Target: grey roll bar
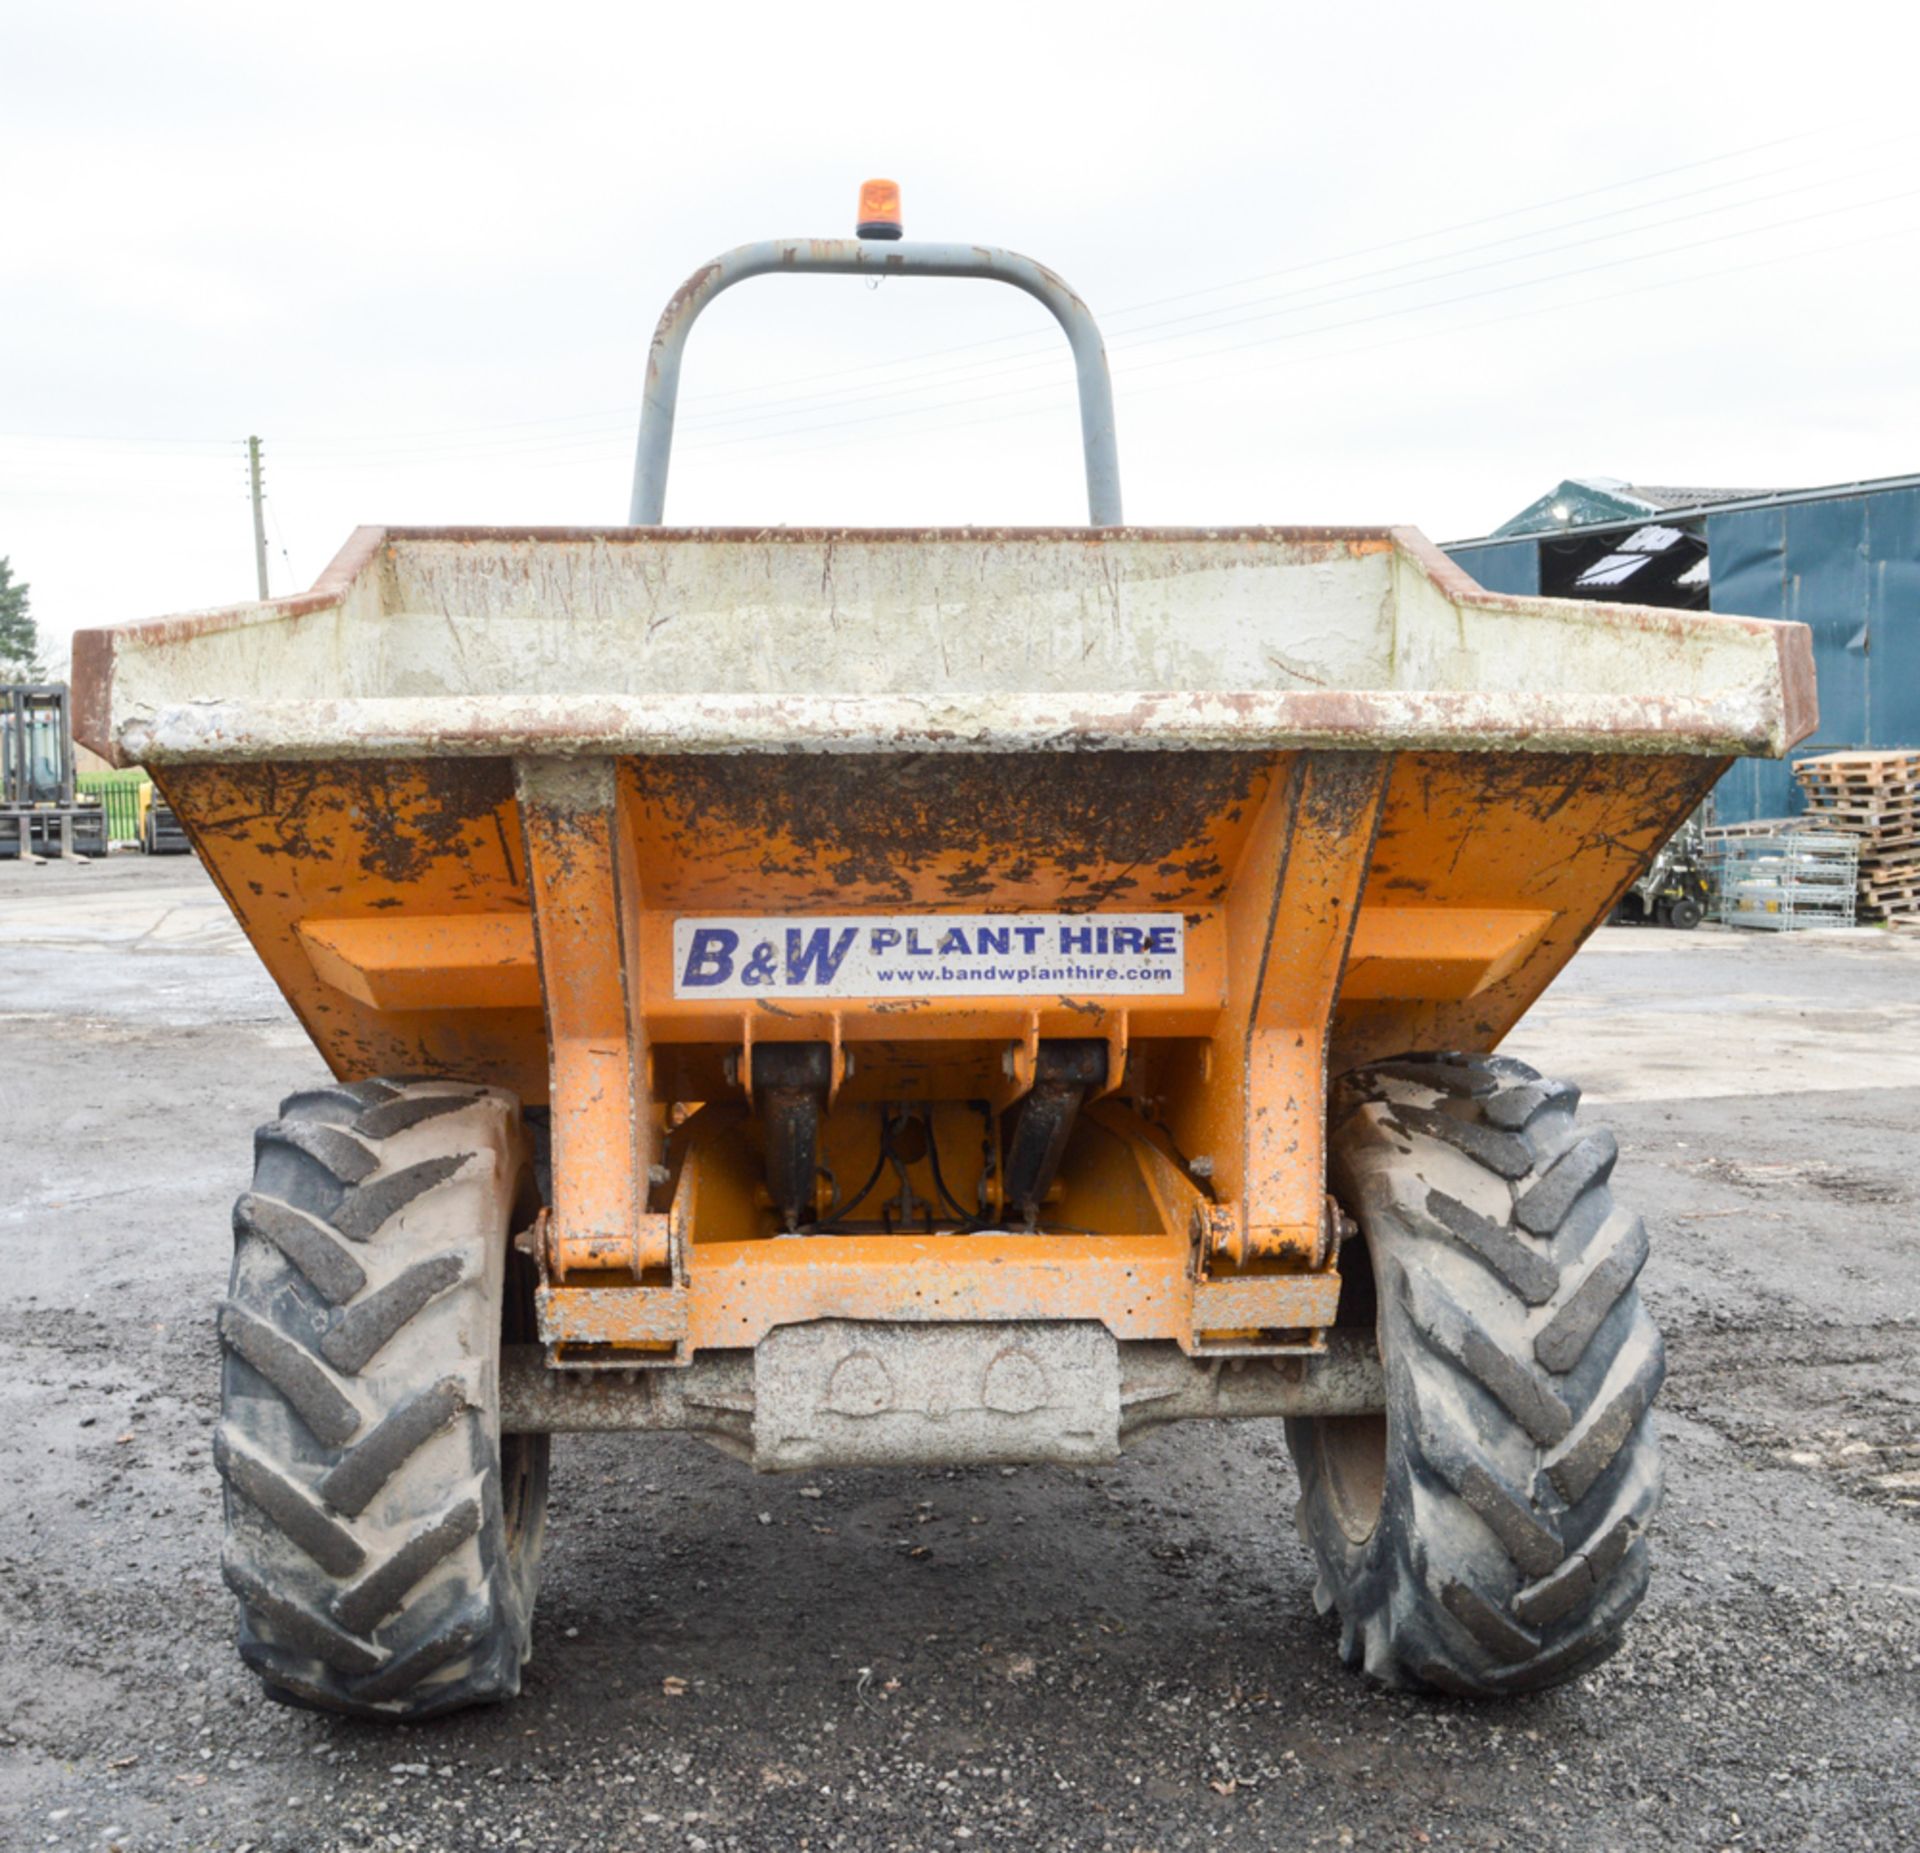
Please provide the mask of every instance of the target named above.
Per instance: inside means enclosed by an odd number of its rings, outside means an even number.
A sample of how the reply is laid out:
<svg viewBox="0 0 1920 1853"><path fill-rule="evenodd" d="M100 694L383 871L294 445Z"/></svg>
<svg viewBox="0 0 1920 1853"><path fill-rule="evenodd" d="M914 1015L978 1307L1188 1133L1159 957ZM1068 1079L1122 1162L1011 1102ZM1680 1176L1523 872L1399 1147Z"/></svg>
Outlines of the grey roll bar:
<svg viewBox="0 0 1920 1853"><path fill-rule="evenodd" d="M785 272L895 276L974 277L1006 283L1036 298L1051 312L1067 336L1076 364L1090 526L1120 526L1122 510L1111 384L1102 337L1088 307L1058 275L1029 258L993 247L938 243L788 239L737 246L694 273L669 300L653 335L638 441L629 519L634 526L662 523L674 427L682 353L695 320L718 293L750 277Z"/></svg>

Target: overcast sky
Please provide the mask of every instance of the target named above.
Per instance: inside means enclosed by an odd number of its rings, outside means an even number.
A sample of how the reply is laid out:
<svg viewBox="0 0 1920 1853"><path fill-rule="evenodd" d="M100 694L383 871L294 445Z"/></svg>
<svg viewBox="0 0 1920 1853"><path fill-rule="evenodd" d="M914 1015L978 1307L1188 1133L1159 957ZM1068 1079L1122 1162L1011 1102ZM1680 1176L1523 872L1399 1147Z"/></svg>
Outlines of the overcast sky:
<svg viewBox="0 0 1920 1853"><path fill-rule="evenodd" d="M1141 523L1410 521L1440 540L1486 531L1569 473L1710 486L1800 485L1920 469L1920 129L1913 110L1920 13L1890 4L1674 6L949 4L297 5L9 0L0 15L0 537L58 663L69 631L252 596L243 438L266 441L273 590L304 588L357 523L612 523L624 519L644 348L663 299L703 258L761 236L849 234L863 175L900 180L910 236L1010 245L1061 270L1102 318L1114 364L1127 517ZM670 522L1051 523L1085 519L1070 366L1045 312L1015 292L970 282L752 281L718 302L689 347Z"/></svg>

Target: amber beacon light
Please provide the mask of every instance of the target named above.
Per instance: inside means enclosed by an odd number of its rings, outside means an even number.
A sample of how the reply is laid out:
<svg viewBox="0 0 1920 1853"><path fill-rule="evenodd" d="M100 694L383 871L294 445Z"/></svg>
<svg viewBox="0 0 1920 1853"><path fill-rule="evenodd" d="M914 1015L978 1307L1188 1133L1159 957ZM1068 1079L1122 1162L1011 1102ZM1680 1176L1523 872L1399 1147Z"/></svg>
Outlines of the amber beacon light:
<svg viewBox="0 0 1920 1853"><path fill-rule="evenodd" d="M900 190L896 182L886 179L869 179L861 185L856 233L862 239L897 240L903 236Z"/></svg>

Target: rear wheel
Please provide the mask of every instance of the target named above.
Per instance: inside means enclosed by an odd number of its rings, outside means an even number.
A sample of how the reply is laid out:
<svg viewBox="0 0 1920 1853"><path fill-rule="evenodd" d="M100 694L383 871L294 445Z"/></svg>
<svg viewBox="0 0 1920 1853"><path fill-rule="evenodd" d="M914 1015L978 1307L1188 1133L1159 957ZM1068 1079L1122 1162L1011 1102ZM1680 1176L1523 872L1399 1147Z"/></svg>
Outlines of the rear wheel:
<svg viewBox="0 0 1920 1853"><path fill-rule="evenodd" d="M219 1328L225 1352L216 1460L226 1484L225 1578L239 1601L239 1651L276 1699L369 1717L414 1719L516 1694L528 1648L546 1501L547 1438L499 1435L498 1356L503 1335L518 1337L526 1303L521 1261L509 1241L533 1209L531 1148L511 1095L460 1083L371 1081L295 1094L257 1135L253 1189L235 1205L235 1261Z"/></svg>
<svg viewBox="0 0 1920 1853"><path fill-rule="evenodd" d="M1634 1285L1648 1246L1640 1219L1614 1206L1608 1184L1617 1151L1611 1134L1575 1126L1576 1091L1508 1058L1432 1055L1389 1062L1346 1078L1337 1089L1331 1149L1335 1190L1358 1223L1366 1260L1348 1248L1342 1320L1376 1325L1388 1382L1383 1416L1288 1421L1287 1436L1301 1477L1300 1528L1317 1561L1316 1603L1339 1614L1344 1657L1384 1683L1484 1696L1533 1690L1569 1679L1608 1656L1647 1586L1647 1531L1662 1485L1650 1407L1665 1370L1661 1341Z"/></svg>

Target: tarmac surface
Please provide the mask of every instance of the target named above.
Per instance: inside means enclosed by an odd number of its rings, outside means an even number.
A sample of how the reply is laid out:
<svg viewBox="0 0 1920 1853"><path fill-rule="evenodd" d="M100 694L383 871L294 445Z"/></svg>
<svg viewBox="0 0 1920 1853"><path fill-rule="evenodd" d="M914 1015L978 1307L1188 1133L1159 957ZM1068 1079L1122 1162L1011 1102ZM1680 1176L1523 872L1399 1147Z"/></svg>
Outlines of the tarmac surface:
<svg viewBox="0 0 1920 1853"><path fill-rule="evenodd" d="M1920 935L1602 931L1507 1046L1587 1085L1589 1108L1621 1136L1616 1188L1655 1232L1644 1287L1671 1349L1663 1407L1669 1479L1652 1590L1620 1654L1581 1685L1483 1707L1381 1692L1340 1668L1291 1519L1294 1486L1277 1423L1160 1430L1113 1469L839 1474L765 1480L689 1440L560 1436L536 1653L518 1704L414 1729L380 1729L267 1704L233 1655L211 1447L230 1202L246 1183L252 1127L321 1068L196 864L134 860L0 872L0 1426L0 1847L290 1849L756 1849L1601 1848L1880 1849L1920 1845Z"/></svg>

